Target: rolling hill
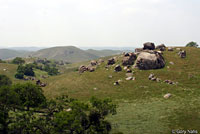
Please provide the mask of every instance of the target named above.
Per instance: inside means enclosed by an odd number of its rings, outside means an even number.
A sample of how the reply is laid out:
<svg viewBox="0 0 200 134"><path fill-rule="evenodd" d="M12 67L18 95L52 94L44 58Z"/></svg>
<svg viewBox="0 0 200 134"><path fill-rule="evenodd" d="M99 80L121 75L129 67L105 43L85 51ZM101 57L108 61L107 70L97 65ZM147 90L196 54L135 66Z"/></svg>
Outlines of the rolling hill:
<svg viewBox="0 0 200 134"><path fill-rule="evenodd" d="M11 59L17 57L23 57L29 54L31 52L25 51L19 51L7 49L0 49L0 59L4 59L3 60L7 59Z"/></svg>
<svg viewBox="0 0 200 134"><path fill-rule="evenodd" d="M45 58L50 59L61 60L73 63L75 62L79 62L86 61L93 59L98 59L96 58L112 55L117 54L121 51L104 50L82 50L76 47L72 46L66 46L64 47L55 47L43 49L33 53L32 56L35 57Z"/></svg>

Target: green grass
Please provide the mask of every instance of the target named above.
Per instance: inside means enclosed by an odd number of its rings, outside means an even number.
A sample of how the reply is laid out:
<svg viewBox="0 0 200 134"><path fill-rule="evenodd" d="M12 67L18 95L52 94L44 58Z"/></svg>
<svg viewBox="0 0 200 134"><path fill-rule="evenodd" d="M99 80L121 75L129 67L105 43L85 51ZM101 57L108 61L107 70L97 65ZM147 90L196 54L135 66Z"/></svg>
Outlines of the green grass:
<svg viewBox="0 0 200 134"><path fill-rule="evenodd" d="M122 132L126 134L170 134L172 129L197 129L200 133L200 83L199 85L200 77L200 48L181 48L187 51L187 58L181 59L177 54L178 51L169 52L165 50L164 55L166 63L165 68L156 70L149 70L143 71L135 69L134 70L135 81L126 81L125 71L120 72L118 73L114 72L114 65L107 70L105 68L106 62L99 66L97 68L95 72L86 72L80 75L79 73L74 71L79 65L83 64L87 65L88 62L67 65L61 69L63 69L64 74L54 76L44 80L48 85L44 89L43 87L45 95L49 98L53 98L63 94L67 94L71 97L86 101L93 96L100 98L111 98L114 102L118 104L118 115L107 117L112 122L113 132ZM178 85L171 85L161 82L159 83L147 80L150 73L153 73L157 76L163 80L161 81L168 79L178 83ZM113 83L121 78L122 81L119 86L114 86ZM164 99L163 96L167 93L171 93L172 97L168 99ZM118 56L118 65L122 58ZM174 61L174 65L169 64L170 61ZM109 74L113 76L113 78L108 78ZM13 72L12 72L8 73L10 77ZM93 89L97 87L97 91ZM16 68L12 65L11 67Z"/></svg>

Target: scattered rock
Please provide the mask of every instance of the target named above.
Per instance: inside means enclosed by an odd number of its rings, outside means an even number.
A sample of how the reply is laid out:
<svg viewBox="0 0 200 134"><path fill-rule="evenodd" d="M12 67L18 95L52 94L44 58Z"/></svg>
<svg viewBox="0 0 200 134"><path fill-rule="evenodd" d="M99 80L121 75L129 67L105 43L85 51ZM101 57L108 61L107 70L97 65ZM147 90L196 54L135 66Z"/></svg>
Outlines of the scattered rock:
<svg viewBox="0 0 200 134"><path fill-rule="evenodd" d="M136 60L136 64L135 67L141 70L157 69L163 68L165 65L164 57L162 55L155 51L143 51L145 52L141 52L138 56Z"/></svg>
<svg viewBox="0 0 200 134"><path fill-rule="evenodd" d="M176 83L170 80L165 80L164 82L168 84L172 84L171 85Z"/></svg>
<svg viewBox="0 0 200 134"><path fill-rule="evenodd" d="M176 50L181 51L181 48L176 48Z"/></svg>
<svg viewBox="0 0 200 134"><path fill-rule="evenodd" d="M100 64L104 62L104 60L103 59L99 59L98 62L98 64Z"/></svg>
<svg viewBox="0 0 200 134"><path fill-rule="evenodd" d="M3 69L3 71L7 71L7 69Z"/></svg>
<svg viewBox="0 0 200 134"><path fill-rule="evenodd" d="M165 94L163 97L166 99L170 98L172 95L169 93Z"/></svg>
<svg viewBox="0 0 200 134"><path fill-rule="evenodd" d="M119 83L117 80L114 84L115 86L120 84Z"/></svg>
<svg viewBox="0 0 200 134"><path fill-rule="evenodd" d="M111 78L114 76L110 75L107 77Z"/></svg>
<svg viewBox="0 0 200 134"><path fill-rule="evenodd" d="M93 60L91 62L91 66L96 66L97 65L97 61Z"/></svg>
<svg viewBox="0 0 200 134"><path fill-rule="evenodd" d="M127 77L126 80L132 80L134 78L131 76L129 77Z"/></svg>
<svg viewBox="0 0 200 134"><path fill-rule="evenodd" d="M181 58L185 58L186 56L186 51L182 50L184 51L180 51L178 54Z"/></svg>
<svg viewBox="0 0 200 134"><path fill-rule="evenodd" d="M123 81L121 80L120 78L118 81L119 83Z"/></svg>
<svg viewBox="0 0 200 134"><path fill-rule="evenodd" d="M131 73L133 71L131 69L127 69L126 71L127 73Z"/></svg>
<svg viewBox="0 0 200 134"><path fill-rule="evenodd" d="M174 50L171 46L170 48L169 46L168 51L173 51Z"/></svg>
<svg viewBox="0 0 200 134"><path fill-rule="evenodd" d="M87 66L82 65L79 67L79 73L83 73L89 69L86 67Z"/></svg>
<svg viewBox="0 0 200 134"><path fill-rule="evenodd" d="M155 48L155 47L154 43L148 42L146 43L145 44L144 42L143 47L144 45L143 50L154 50Z"/></svg>
<svg viewBox="0 0 200 134"><path fill-rule="evenodd" d="M94 72L95 70L95 68L91 66L88 66L87 69L89 72Z"/></svg>
<svg viewBox="0 0 200 134"><path fill-rule="evenodd" d="M108 62L107 65L111 65L115 64L115 59L114 58L110 58L109 60L108 58Z"/></svg>
<svg viewBox="0 0 200 134"><path fill-rule="evenodd" d="M122 71L122 69L120 65L116 65L114 69L116 73L117 72Z"/></svg>
<svg viewBox="0 0 200 134"><path fill-rule="evenodd" d="M174 62L170 61L169 63L172 65L174 65Z"/></svg>
<svg viewBox="0 0 200 134"><path fill-rule="evenodd" d="M150 74L148 78L149 78L150 81L154 76L155 78L155 75L154 74Z"/></svg>
<svg viewBox="0 0 200 134"><path fill-rule="evenodd" d="M95 88L92 89L97 90L96 86Z"/></svg>
<svg viewBox="0 0 200 134"><path fill-rule="evenodd" d="M156 78L156 81L159 82L162 80L160 78Z"/></svg>

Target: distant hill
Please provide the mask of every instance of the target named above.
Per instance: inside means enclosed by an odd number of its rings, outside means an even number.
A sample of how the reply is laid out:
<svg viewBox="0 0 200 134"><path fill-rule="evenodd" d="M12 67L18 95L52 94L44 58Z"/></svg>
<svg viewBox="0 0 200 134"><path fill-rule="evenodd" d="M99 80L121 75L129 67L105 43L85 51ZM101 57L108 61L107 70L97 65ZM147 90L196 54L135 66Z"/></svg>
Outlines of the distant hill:
<svg viewBox="0 0 200 134"><path fill-rule="evenodd" d="M122 53L122 51L118 50L99 50L89 49L85 51L91 54L95 55L99 57L102 57L114 55Z"/></svg>
<svg viewBox="0 0 200 134"><path fill-rule="evenodd" d="M76 62L80 62L89 60L94 59L101 57L108 56L121 53L119 52L121 51L107 50L83 50L73 46L64 46L60 47L55 47L43 49L33 53L32 56L35 57L45 58L50 59L61 60L73 63Z"/></svg>
<svg viewBox="0 0 200 134"><path fill-rule="evenodd" d="M7 59L11 59L17 57L23 57L29 54L29 52L25 51L19 51L7 49L0 49L0 59L4 59L3 60Z"/></svg>

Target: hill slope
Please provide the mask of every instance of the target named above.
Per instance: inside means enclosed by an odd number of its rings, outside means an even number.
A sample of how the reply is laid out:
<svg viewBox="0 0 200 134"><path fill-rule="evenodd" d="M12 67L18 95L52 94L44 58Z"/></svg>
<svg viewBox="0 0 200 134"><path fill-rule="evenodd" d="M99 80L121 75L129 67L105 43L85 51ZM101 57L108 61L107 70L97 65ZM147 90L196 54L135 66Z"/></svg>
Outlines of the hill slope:
<svg viewBox="0 0 200 134"><path fill-rule="evenodd" d="M85 51L73 46L67 46L65 47L54 47L40 50L32 54L33 57L37 57L50 59L61 60L74 63L75 62L87 61L92 59L96 59L97 58L115 54L119 53L121 51L104 50L99 51L97 50L87 50Z"/></svg>
<svg viewBox="0 0 200 134"><path fill-rule="evenodd" d="M25 51L19 51L7 49L0 49L0 59L9 59L17 57L22 57L29 54L29 52Z"/></svg>
<svg viewBox="0 0 200 134"><path fill-rule="evenodd" d="M55 97L59 95L66 94L71 95L69 96L87 101L91 96L95 96L101 98L109 97L119 104L118 110L118 114L109 118L109 119L113 124L113 132L121 131L125 134L139 134L143 133L148 134L167 134L171 133L171 130L180 129L188 130L194 129L200 131L199 125L200 123L200 92L199 88L200 74L200 48L181 48L187 51L187 58L182 59L177 55L177 51L170 52L165 50L164 55L166 63L165 68L156 70L147 70L143 71L135 69L134 70L135 81L126 81L125 71L119 72L114 72L114 67L113 66L106 70L105 67L105 63L97 67L96 72L86 72L81 75L76 72L69 72L65 74L47 79L48 86L44 88L45 94L49 97ZM157 82L148 80L149 73L153 73L163 81L167 79L178 82L178 85L170 85L163 82ZM122 81L119 86L114 86L113 83L121 78ZM163 96L167 93L171 93L172 97L168 99L164 99ZM120 56L118 58L118 64L121 61ZM170 61L174 62L174 65L169 64ZM112 78L107 77L112 74Z"/></svg>
<svg viewBox="0 0 200 134"><path fill-rule="evenodd" d="M114 55L122 53L122 51L118 50L99 50L89 49L85 51L91 54L95 55L99 57L102 57Z"/></svg>

